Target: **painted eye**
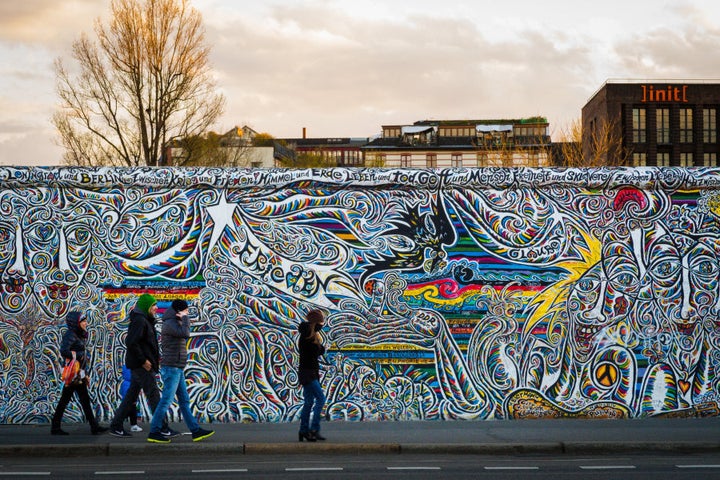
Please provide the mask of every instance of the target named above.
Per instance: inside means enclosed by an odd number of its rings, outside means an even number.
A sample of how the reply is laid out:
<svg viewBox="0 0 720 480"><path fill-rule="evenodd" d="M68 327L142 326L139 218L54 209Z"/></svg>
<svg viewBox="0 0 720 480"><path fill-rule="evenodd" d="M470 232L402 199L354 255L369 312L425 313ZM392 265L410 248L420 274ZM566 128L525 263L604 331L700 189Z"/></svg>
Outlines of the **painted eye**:
<svg viewBox="0 0 720 480"><path fill-rule="evenodd" d="M54 234L54 228L48 225L39 225L29 231L29 237L34 239L40 242L45 243L49 241L53 238Z"/></svg>
<svg viewBox="0 0 720 480"><path fill-rule="evenodd" d="M576 283L576 287L578 291L585 293L592 292L598 289L599 282L593 279L582 279Z"/></svg>
<svg viewBox="0 0 720 480"><path fill-rule="evenodd" d="M72 230L66 233L66 237L68 241L73 243L80 244L86 244L89 240L91 238L91 234L89 229L83 227L79 227Z"/></svg>
<svg viewBox="0 0 720 480"><path fill-rule="evenodd" d="M695 270L700 274L706 276L712 276L716 274L718 270L718 265L714 262L709 260L705 260L700 262L695 265Z"/></svg>
<svg viewBox="0 0 720 480"><path fill-rule="evenodd" d="M628 272L624 272L617 275L613 278L613 283L621 287L627 288L632 286L636 284L637 280L636 276Z"/></svg>
<svg viewBox="0 0 720 480"><path fill-rule="evenodd" d="M676 260L672 259L669 259L658 262L652 269L652 273L657 277L663 279L673 276L679 272L681 265Z"/></svg>

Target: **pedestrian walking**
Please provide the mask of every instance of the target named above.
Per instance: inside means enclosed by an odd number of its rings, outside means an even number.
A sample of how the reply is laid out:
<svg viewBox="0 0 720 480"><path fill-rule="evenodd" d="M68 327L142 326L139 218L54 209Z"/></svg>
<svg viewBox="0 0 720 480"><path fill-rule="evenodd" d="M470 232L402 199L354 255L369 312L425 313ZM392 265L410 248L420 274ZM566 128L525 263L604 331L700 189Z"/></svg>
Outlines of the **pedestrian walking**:
<svg viewBox="0 0 720 480"><path fill-rule="evenodd" d="M130 411L128 415L128 419L131 425L130 430L132 432L140 432L143 430L141 426L138 425L139 410L137 402L130 407ZM130 385L131 381L131 372L126 365L122 365L122 381L121 385L120 390L121 397L124 397Z"/></svg>
<svg viewBox="0 0 720 480"><path fill-rule="evenodd" d="M51 435L67 435L69 433L61 429L61 424L64 413L72 397L76 393L86 418L91 428L91 433L95 435L106 432L108 428L100 426L95 417L92 409L88 390L89 380L89 356L86 350L86 345L88 337L87 326L87 319L77 311L70 311L66 317L67 329L63 336L60 349L60 353L67 363L75 360L79 365L79 371L72 380L64 384L59 402L52 417L51 430Z"/></svg>
<svg viewBox="0 0 720 480"><path fill-rule="evenodd" d="M187 343L190 337L189 307L187 302L181 299L176 299L164 313L162 321L161 336L161 375L163 383L162 396L158 405L154 411L147 440L152 443L169 443L170 439L161 434L162 421L174 398L177 397L179 407L184 421L191 433L194 442L201 441L213 435L214 431L201 428L191 410L184 369L187 363Z"/></svg>
<svg viewBox="0 0 720 480"><path fill-rule="evenodd" d="M157 307L156 299L151 295L146 293L139 297L135 307L130 313L128 330L126 338L126 349L125 364L131 372L130 384L110 424L110 434L122 438L133 436L124 429L123 423L136 403L140 392L143 391L152 410L156 409L160 399L160 391L158 387L156 378L159 368L159 348L155 326ZM169 428L164 418L161 434L168 437L179 435L179 433Z"/></svg>
<svg viewBox="0 0 720 480"><path fill-rule="evenodd" d="M312 310L306 314L306 321L301 323L298 327L299 335L298 344L299 358L298 379L303 388L304 402L301 412L301 418L299 434L299 442L305 440L312 442L325 439L320 433L320 422L322 409L326 399L319 381L319 357L326 352L319 333L324 325L324 314L318 310ZM312 424L309 420L312 411Z"/></svg>

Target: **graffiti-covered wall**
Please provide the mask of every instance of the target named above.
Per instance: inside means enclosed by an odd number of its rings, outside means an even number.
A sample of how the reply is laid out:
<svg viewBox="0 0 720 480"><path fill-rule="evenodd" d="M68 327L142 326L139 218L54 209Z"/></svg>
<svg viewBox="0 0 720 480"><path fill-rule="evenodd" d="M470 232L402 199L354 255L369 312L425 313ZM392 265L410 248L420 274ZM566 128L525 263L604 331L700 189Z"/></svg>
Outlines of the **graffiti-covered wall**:
<svg viewBox="0 0 720 480"><path fill-rule="evenodd" d="M720 169L474 169L418 170L352 169L303 170L0 168L0 423L48 423L61 391L59 346L67 311L79 309L89 317L92 398L100 416L107 421L117 406L128 314L141 291L157 296L161 312L176 297L191 302L192 327L187 374L192 402L203 422L288 421L298 419L301 394L297 380L296 327L309 309L321 308L329 317L322 337L327 348L321 374L330 420L481 419L592 416L717 415L720 389L716 375L720 362ZM82 420L80 409L73 404L67 420Z"/></svg>

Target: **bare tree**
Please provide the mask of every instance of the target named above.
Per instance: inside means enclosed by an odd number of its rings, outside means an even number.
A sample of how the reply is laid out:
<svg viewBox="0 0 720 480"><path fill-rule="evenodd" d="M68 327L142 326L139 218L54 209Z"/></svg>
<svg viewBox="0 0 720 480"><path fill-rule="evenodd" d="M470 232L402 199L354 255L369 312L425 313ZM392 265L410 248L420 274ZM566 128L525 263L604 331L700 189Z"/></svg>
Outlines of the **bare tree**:
<svg viewBox="0 0 720 480"><path fill-rule="evenodd" d="M55 61L60 108L52 117L65 150L65 162L72 165L148 166L163 165L165 148L171 139L197 136L215 122L223 111L224 97L216 92L209 64L209 49L206 44L201 15L184 0L112 0L110 22L104 26L98 18L95 24L96 43L83 34L73 45L72 56L79 69L73 75L59 58Z"/></svg>
<svg viewBox="0 0 720 480"><path fill-rule="evenodd" d="M386 158L383 154L377 153L371 153L373 154L368 154L367 159L364 166L371 168L384 168L386 165Z"/></svg>
<svg viewBox="0 0 720 480"><path fill-rule="evenodd" d="M560 141L555 149L555 155L559 157L560 166L573 167L594 167L627 165L631 152L624 148L622 142L621 131L611 122L603 122L597 125L591 130L583 131L581 119L575 119L560 135Z"/></svg>
<svg viewBox="0 0 720 480"><path fill-rule="evenodd" d="M522 142L517 138L509 138L503 137L491 142L479 143L477 153L479 166L506 167L540 167L548 164L549 154L548 142L544 135L533 135L531 140L527 138Z"/></svg>

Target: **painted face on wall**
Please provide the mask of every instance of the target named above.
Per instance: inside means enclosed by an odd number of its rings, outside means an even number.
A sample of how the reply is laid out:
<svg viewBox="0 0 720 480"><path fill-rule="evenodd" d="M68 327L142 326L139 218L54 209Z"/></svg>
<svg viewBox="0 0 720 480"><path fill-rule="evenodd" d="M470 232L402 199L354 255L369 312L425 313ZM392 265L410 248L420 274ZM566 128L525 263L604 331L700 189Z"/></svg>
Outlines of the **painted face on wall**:
<svg viewBox="0 0 720 480"><path fill-rule="evenodd" d="M8 222L1 222L0 227L0 266L1 271L0 282L0 289L2 293L0 304L4 310L11 311L16 311L22 307L23 301L23 295L27 295L27 273L22 260L22 237L20 227Z"/></svg>
<svg viewBox="0 0 720 480"><path fill-rule="evenodd" d="M606 326L609 321L606 308L606 298L608 283L602 268L602 264L598 263L591 268L579 279L574 284L569 294L567 305L568 316L574 353L577 359L584 361L593 350L597 342L596 337L601 329Z"/></svg>
<svg viewBox="0 0 720 480"><path fill-rule="evenodd" d="M87 218L80 215L70 217L70 213L59 210L57 192L51 194L44 191L39 191L18 208L23 211L18 217L19 221L12 230L6 227L1 234L11 239L10 246L5 248L3 258L2 284L4 293L0 302L0 307L9 312L17 312L24 308L30 295L34 296L39 306L50 316L61 316L65 314L74 288L79 285L88 271L91 258L91 246L92 230Z"/></svg>
<svg viewBox="0 0 720 480"><path fill-rule="evenodd" d="M599 344L607 341L608 329L627 317L628 312L636 302L640 283L640 269L632 250L631 242L617 239L610 241L603 246L601 261L593 266L573 285L568 298L568 315L574 349L577 358L584 361ZM623 335L621 331L615 333Z"/></svg>
<svg viewBox="0 0 720 480"><path fill-rule="evenodd" d="M718 303L718 277L720 270L711 239L696 239L689 236L677 234L666 234L653 243L649 251L650 255L648 274L653 299L658 308L658 314L663 320L665 327L680 337L697 337L700 333L698 327L704 319L714 312Z"/></svg>

